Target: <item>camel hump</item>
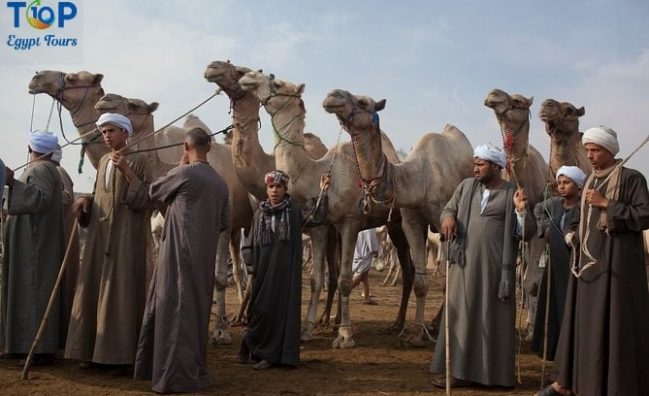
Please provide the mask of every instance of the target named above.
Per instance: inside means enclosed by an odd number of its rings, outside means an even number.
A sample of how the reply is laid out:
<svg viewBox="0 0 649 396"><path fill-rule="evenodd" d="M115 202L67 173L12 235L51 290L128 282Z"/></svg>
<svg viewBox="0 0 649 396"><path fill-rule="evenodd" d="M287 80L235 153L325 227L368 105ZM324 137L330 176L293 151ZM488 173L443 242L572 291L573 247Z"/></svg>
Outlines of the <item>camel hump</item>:
<svg viewBox="0 0 649 396"><path fill-rule="evenodd" d="M185 130L175 126L168 126L153 136L154 142L154 147L161 147L173 144L182 143L184 140ZM173 147L157 150L156 149L156 154L159 160L164 163L170 165L177 165L182 156L183 150L182 144Z"/></svg>
<svg viewBox="0 0 649 396"><path fill-rule="evenodd" d="M187 131L188 131L194 128L200 128L207 132L209 134L213 133L212 132L208 126L197 116L193 114L189 114L185 119L184 123L183 124L183 129Z"/></svg>

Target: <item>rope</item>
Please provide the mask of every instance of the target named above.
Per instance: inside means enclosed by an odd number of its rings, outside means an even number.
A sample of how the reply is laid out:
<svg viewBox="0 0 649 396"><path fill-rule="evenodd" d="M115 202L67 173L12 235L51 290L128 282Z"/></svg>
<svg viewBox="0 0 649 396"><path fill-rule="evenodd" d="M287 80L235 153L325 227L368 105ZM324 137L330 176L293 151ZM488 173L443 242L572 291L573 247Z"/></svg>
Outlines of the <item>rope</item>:
<svg viewBox="0 0 649 396"><path fill-rule="evenodd" d="M162 146L155 147L146 149L143 149L131 151L125 154L129 155L137 153L148 152L154 151L161 150L173 147L180 146L184 144L184 142L178 142L180 143L175 143ZM235 127L233 126L235 125L230 125L225 128L216 132L209 134L210 137L217 135L217 134L226 133Z"/></svg>

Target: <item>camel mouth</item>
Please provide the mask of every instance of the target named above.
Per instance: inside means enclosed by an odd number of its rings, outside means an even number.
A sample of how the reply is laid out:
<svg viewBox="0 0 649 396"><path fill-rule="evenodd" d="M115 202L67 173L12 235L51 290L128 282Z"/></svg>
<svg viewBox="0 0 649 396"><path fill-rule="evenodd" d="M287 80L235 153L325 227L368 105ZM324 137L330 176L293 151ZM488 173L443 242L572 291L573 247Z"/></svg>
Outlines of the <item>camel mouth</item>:
<svg viewBox="0 0 649 396"><path fill-rule="evenodd" d="M223 73L211 67L208 67L205 72L204 74L204 78L209 82L214 82L218 79L223 76Z"/></svg>
<svg viewBox="0 0 649 396"><path fill-rule="evenodd" d="M333 113L337 111L335 110L341 109L345 107L345 104L331 103L324 103L323 106L324 110L330 113Z"/></svg>

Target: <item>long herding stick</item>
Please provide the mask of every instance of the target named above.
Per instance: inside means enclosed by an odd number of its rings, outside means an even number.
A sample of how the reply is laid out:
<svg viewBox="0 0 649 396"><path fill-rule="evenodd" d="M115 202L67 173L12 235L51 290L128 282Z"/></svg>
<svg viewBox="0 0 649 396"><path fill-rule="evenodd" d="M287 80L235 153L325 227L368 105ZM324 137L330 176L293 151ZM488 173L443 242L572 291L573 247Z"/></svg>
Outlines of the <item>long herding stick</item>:
<svg viewBox="0 0 649 396"><path fill-rule="evenodd" d="M451 395L451 389L450 360L449 321L449 280L450 258L449 260L450 252L450 240L447 239L446 244L446 257L445 296L445 310L444 308L445 316L444 318L445 322L445 359L446 381L446 395L449 396Z"/></svg>
<svg viewBox="0 0 649 396"><path fill-rule="evenodd" d="M540 389L543 389L544 387L545 372L547 359L548 339L549 319L550 303L551 281L551 264L550 255L548 254L546 266L547 270L546 295L544 318L544 328L543 351L543 356L541 378L541 382Z"/></svg>
<svg viewBox="0 0 649 396"><path fill-rule="evenodd" d="M22 373L21 379L24 380L28 379L28 373L33 357L36 348L40 341L56 298L57 294L66 266L74 237L71 237L68 244L58 275L42 320L25 362L25 364ZM78 227L78 222L75 220L71 235L73 236L77 233Z"/></svg>

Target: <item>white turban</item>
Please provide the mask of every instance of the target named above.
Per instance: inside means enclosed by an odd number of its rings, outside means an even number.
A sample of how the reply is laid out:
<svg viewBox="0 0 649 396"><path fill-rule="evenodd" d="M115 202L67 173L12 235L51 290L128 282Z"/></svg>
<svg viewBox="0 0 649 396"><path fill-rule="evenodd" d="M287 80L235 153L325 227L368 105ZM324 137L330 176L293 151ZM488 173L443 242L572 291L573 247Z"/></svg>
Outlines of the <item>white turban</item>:
<svg viewBox="0 0 649 396"><path fill-rule="evenodd" d="M474 150L474 157L489 161L498 165L502 168L505 168L506 164L505 156L501 149L496 147L491 144L477 146Z"/></svg>
<svg viewBox="0 0 649 396"><path fill-rule="evenodd" d="M58 143L58 137L50 132L44 131L31 131L29 134L29 145L33 151L44 154L49 154L56 150Z"/></svg>
<svg viewBox="0 0 649 396"><path fill-rule="evenodd" d="M127 131L128 137L132 135L133 131L131 122L126 116L116 113L103 113L96 122L96 126L99 128L106 124L112 124L122 129Z"/></svg>
<svg viewBox="0 0 649 396"><path fill-rule="evenodd" d="M615 156L619 151L619 144L617 139L617 135L615 131L609 128L604 126L594 127L589 129L584 132L582 139L582 144L591 143L595 144L604 148L610 152Z"/></svg>
<svg viewBox="0 0 649 396"><path fill-rule="evenodd" d="M60 163L62 159L62 150L60 146L57 146L56 150L52 153L51 160L53 162Z"/></svg>
<svg viewBox="0 0 649 396"><path fill-rule="evenodd" d="M586 178L586 174L577 166L563 166L558 169L556 176L557 183L560 176L564 176L570 179L575 182L580 189L582 189Z"/></svg>

